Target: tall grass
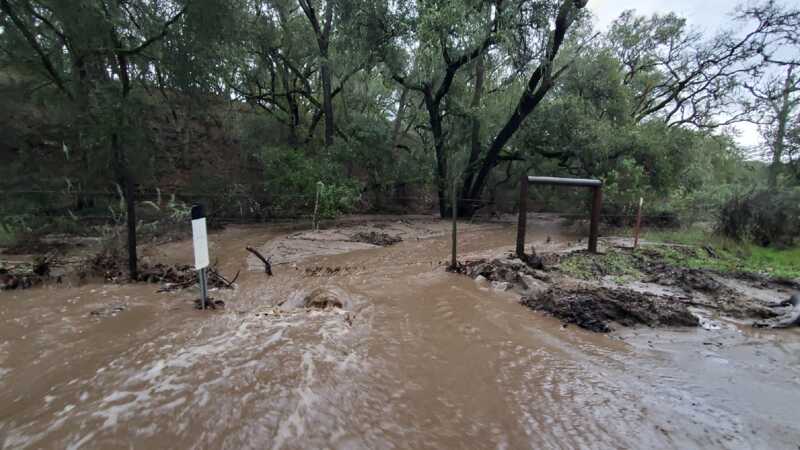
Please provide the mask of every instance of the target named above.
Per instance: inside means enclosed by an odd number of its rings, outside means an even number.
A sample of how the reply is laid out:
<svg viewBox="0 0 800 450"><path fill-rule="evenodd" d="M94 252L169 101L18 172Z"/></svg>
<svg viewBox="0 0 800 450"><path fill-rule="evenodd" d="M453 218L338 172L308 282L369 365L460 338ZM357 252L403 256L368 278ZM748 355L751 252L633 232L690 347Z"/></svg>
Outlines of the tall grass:
<svg viewBox="0 0 800 450"><path fill-rule="evenodd" d="M777 277L800 278L800 247L795 247L783 249L770 247L763 247L752 244L738 242L707 230L699 227L693 227L685 229L645 231L642 236L642 240L658 243L669 243L698 247L697 256L681 262L693 267L711 268L723 271L742 271L762 273ZM706 247L713 251L714 255L702 249Z"/></svg>

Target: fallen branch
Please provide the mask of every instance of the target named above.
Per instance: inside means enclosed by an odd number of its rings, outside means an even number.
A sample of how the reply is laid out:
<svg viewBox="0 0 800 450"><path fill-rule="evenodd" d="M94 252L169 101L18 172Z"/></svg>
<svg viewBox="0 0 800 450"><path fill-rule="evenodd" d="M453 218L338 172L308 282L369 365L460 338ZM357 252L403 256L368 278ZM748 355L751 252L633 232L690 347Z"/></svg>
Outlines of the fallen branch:
<svg viewBox="0 0 800 450"><path fill-rule="evenodd" d="M238 278L240 273L240 271L239 270L232 281L227 280L225 277L220 274L215 270L210 268L209 273L224 283L226 288L233 288L233 285Z"/></svg>
<svg viewBox="0 0 800 450"><path fill-rule="evenodd" d="M251 247L246 247L246 250L251 253L264 263L265 267L265 272L267 275L272 276L271 264L270 262L271 258L266 258L259 252L255 249Z"/></svg>

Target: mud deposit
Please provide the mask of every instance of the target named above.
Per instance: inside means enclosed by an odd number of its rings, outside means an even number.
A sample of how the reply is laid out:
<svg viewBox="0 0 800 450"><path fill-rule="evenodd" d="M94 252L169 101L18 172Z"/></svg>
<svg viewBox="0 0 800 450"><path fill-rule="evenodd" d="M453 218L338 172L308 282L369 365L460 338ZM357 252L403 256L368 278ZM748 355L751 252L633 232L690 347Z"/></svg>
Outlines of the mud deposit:
<svg viewBox="0 0 800 450"><path fill-rule="evenodd" d="M763 330L696 306L682 303L714 327L620 327L611 334L593 333L519 304L521 290L529 296L547 291L562 277L557 270L522 273L485 271L491 277L510 279L508 289L443 270L450 246L449 223L423 218L363 219L358 225L298 233L270 227L233 227L209 235L211 257L222 274L242 272L233 289L212 289L211 296L226 303L224 309L195 311L196 288L157 293L159 286L147 283L123 284L71 281L0 293L0 448L259 448L285 449L306 448L757 448L796 449L800 430L796 415L800 397L800 334L797 329ZM464 262L504 259L513 248L515 229L511 223L463 224L459 227L459 249ZM541 253L567 253L584 246L553 217L530 215L528 240ZM140 249L149 264L190 264L193 256L190 240ZM774 292L743 280L718 280L722 285L767 304ZM639 281L626 288L672 299L691 297L682 288ZM403 239L390 247L354 241L356 233L374 231ZM273 259L273 277L244 248L250 246ZM560 285L563 293L576 297L588 292L577 283ZM621 298L609 290L610 304L637 302L635 293ZM581 280L599 287L614 280ZM643 305L642 320L654 320Z"/></svg>
<svg viewBox="0 0 800 450"><path fill-rule="evenodd" d="M643 325L652 326L699 326L699 320L688 310L687 306L672 299L660 297L650 294L636 292L628 289L592 288L567 289L551 288L543 293L522 299L520 303L535 310L544 311L564 321L595 332L612 332L611 322L627 326Z"/></svg>

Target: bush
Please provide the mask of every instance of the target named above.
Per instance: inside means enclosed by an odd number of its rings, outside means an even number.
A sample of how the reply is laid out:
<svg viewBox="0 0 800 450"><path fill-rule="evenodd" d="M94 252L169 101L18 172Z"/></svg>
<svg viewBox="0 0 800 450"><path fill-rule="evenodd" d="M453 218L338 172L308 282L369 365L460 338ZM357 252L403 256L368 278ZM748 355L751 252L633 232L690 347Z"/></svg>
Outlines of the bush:
<svg viewBox="0 0 800 450"><path fill-rule="evenodd" d="M360 198L360 190L357 186L350 184L337 184L327 185L318 182L319 190L319 217L329 219L333 219L342 214L351 212Z"/></svg>
<svg viewBox="0 0 800 450"><path fill-rule="evenodd" d="M735 196L728 201L721 209L718 220L717 229L721 234L741 242L752 242L761 246L788 247L794 244L800 231L800 189L780 192L763 191Z"/></svg>

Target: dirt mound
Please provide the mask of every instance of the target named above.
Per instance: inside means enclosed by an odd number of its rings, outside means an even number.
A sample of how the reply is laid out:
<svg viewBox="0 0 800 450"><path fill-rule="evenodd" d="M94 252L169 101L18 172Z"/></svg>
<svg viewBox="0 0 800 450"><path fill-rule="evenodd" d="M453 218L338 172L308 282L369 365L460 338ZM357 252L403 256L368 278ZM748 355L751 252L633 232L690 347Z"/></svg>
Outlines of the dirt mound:
<svg viewBox="0 0 800 450"><path fill-rule="evenodd" d="M624 326L646 325L651 326L699 326L699 319L691 314L686 305L671 299L624 289L594 288L580 288L563 289L553 287L540 294L522 298L521 303L535 310L544 311L560 319L566 323L571 323L595 332L612 332L611 323L618 323Z"/></svg>
<svg viewBox="0 0 800 450"><path fill-rule="evenodd" d="M649 275L644 281L659 284L665 286L678 287L688 292L694 290L707 293L713 293L718 292L723 289L723 285L717 281L704 270L673 267L665 264L656 264L651 266L646 269Z"/></svg>
<svg viewBox="0 0 800 450"><path fill-rule="evenodd" d="M370 232L359 232L353 235L350 239L354 242L366 243L368 244L385 247L393 245L402 242L402 237L390 235L386 233L372 231Z"/></svg>
<svg viewBox="0 0 800 450"><path fill-rule="evenodd" d="M755 317L760 318L772 318L778 315L774 310L760 302L726 286L715 278L715 272L708 270L677 267L666 264L659 263L644 266L643 271L648 274L644 281L670 287L676 287L691 295L688 299L682 300L689 305L712 309L737 318Z"/></svg>
<svg viewBox="0 0 800 450"><path fill-rule="evenodd" d="M731 272L726 275L749 283L754 286L771 289L782 288L787 288L795 290L800 290L800 281L792 279L779 277L772 277L758 273L740 271L736 272Z"/></svg>

